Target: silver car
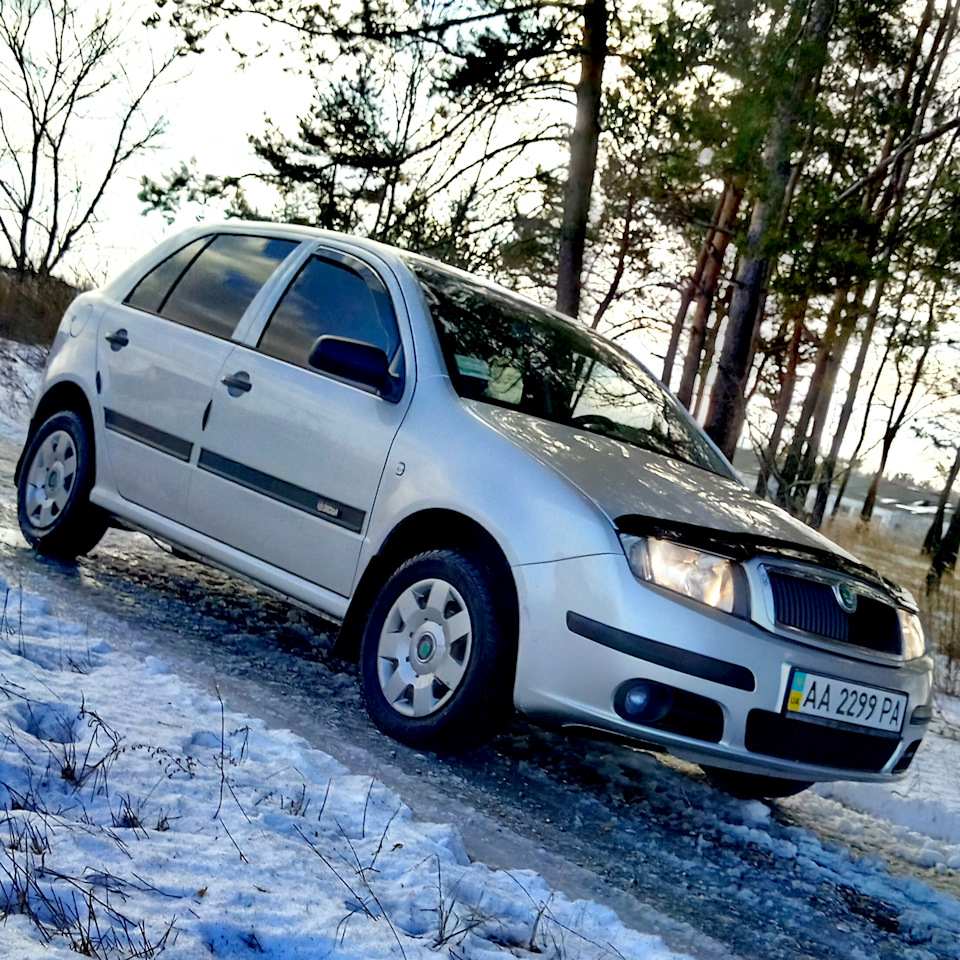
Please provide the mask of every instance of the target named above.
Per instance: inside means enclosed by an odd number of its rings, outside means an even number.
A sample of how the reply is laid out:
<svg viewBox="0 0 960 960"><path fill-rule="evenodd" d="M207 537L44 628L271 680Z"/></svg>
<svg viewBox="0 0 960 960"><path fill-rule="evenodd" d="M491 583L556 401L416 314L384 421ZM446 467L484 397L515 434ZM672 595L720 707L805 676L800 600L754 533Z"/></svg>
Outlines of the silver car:
<svg viewBox="0 0 960 960"><path fill-rule="evenodd" d="M905 772L931 719L931 664L912 597L789 515L748 493L722 455L660 383L621 348L547 309L459 271L376 243L302 227L237 223L193 228L168 240L100 290L79 296L63 319L48 361L17 475L20 525L28 542L44 553L71 558L92 548L110 524L149 532L187 554L235 572L342 622L339 651L358 658L363 697L375 725L394 738L421 748L468 749L486 740L514 707L538 722L580 734L651 746L697 763L741 794L786 795L821 779L891 780Z"/></svg>

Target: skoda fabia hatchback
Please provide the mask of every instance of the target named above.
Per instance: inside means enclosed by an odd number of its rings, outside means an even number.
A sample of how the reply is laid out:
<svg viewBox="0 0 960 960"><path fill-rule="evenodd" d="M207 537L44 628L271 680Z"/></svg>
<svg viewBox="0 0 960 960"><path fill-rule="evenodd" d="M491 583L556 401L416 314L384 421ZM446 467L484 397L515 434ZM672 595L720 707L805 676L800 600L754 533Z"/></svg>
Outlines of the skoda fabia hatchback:
<svg viewBox="0 0 960 960"><path fill-rule="evenodd" d="M363 697L375 725L393 737L420 748L467 749L485 740L514 707L536 721L573 732L651 746L698 763L739 790L774 796L828 779L889 780L906 771L931 717L931 663L912 598L807 527L747 491L709 439L659 382L622 349L552 311L451 268L379 244L302 227L233 223L193 228L165 242L99 291L79 296L63 319L48 361L17 475L19 522L27 541L43 553L69 558L91 549L111 523L151 533L179 550L240 574L342 622L338 649L358 658Z"/></svg>

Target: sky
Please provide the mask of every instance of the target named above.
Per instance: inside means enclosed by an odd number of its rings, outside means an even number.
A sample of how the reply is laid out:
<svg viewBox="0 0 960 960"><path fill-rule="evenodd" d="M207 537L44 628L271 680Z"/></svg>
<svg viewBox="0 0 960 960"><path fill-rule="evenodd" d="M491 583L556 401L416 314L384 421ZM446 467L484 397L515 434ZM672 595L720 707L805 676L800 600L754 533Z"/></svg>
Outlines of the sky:
<svg viewBox="0 0 960 960"><path fill-rule="evenodd" d="M136 199L142 176L159 181L170 171L194 159L199 173L247 173L256 163L247 141L248 134L261 130L266 116L286 127L296 123L298 107L306 101L312 86L309 81L284 70L285 65L276 54L266 53L246 69L238 69L236 56L223 42L222 33L216 33L200 55L189 55L179 60L167 81L157 88L145 109L148 116L164 116L167 127L157 146L130 161L113 182L99 209L99 222L77 246L67 266L97 283L123 269L128 263L176 230L210 214L196 207L183 212L171 225L157 213L146 214L142 203ZM155 53L162 56L176 40L172 31L159 27L152 32ZM154 4L128 0L126 6L149 12Z"/></svg>

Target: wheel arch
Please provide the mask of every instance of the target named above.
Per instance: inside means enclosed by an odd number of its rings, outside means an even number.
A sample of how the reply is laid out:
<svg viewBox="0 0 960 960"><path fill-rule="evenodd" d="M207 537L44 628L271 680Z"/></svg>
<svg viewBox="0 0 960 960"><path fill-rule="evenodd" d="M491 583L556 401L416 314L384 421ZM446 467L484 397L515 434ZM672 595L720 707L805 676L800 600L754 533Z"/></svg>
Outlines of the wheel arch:
<svg viewBox="0 0 960 960"><path fill-rule="evenodd" d="M338 656L355 661L358 657L361 638L367 614L379 590L394 571L407 559L432 549L458 549L470 554L480 554L489 564L502 605L502 615L508 618L508 633L515 647L519 620L519 607L517 589L506 555L494 537L477 521L455 511L436 508L417 512L405 518L391 531L378 552L368 564L355 590L335 644L335 651ZM516 649L511 652L515 663Z"/></svg>
<svg viewBox="0 0 960 960"><path fill-rule="evenodd" d="M43 396L38 404L29 424L28 433L15 468L14 483L18 485L23 465L23 458L31 439L38 428L52 415L62 410L71 410L84 420L89 430L91 439L95 436L92 408L83 389L75 381L66 380L55 383ZM95 442L91 451L95 476L97 452Z"/></svg>

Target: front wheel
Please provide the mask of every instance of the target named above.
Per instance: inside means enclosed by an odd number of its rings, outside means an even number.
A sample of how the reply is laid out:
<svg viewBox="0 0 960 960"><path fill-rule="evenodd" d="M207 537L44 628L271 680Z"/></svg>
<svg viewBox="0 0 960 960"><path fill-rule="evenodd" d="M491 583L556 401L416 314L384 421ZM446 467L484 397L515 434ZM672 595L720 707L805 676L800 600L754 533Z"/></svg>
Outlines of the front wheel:
<svg viewBox="0 0 960 960"><path fill-rule="evenodd" d="M496 579L481 557L446 549L423 553L403 563L385 583L372 608L361 639L360 676L364 702L371 719L382 732L410 746L462 753L488 740L511 711L514 668L514 651L508 620L497 599Z"/></svg>
<svg viewBox="0 0 960 960"><path fill-rule="evenodd" d="M72 559L89 551L101 538L107 527L106 516L88 500L94 480L93 440L86 422L73 411L62 411L47 419L28 441L18 484L18 521L26 541L41 553L63 559Z"/></svg>

